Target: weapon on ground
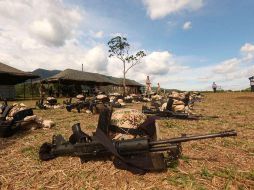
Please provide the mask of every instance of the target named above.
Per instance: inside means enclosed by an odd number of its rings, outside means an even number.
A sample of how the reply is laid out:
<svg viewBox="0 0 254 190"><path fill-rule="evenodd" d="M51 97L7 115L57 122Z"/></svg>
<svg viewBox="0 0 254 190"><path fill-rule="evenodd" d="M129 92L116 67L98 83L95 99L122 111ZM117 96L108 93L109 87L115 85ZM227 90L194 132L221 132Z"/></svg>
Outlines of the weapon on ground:
<svg viewBox="0 0 254 190"><path fill-rule="evenodd" d="M72 102L72 98L70 98L69 102L64 102L68 105L66 105L66 110L69 112L71 112L72 109L77 109L78 113L80 113L82 109L88 109L92 112L93 112L94 102L92 101L86 101L86 100L75 102L77 103L72 103L71 100Z"/></svg>
<svg viewBox="0 0 254 190"><path fill-rule="evenodd" d="M46 109L50 107L52 107L56 105L57 105L57 99L53 97L49 97L46 99L46 103L44 103L44 98L42 97L37 101L36 102L35 108L39 107L37 108L42 109Z"/></svg>
<svg viewBox="0 0 254 190"><path fill-rule="evenodd" d="M168 110L161 111L157 109L155 109L147 108L146 106L142 106L142 113L152 116L154 116L152 115L158 116L162 118L172 118L181 119L194 120L205 119L218 118L218 116L210 116L196 115L192 115L187 113L175 112Z"/></svg>
<svg viewBox="0 0 254 190"><path fill-rule="evenodd" d="M117 101L115 100L112 102L109 101L108 97L101 100L92 99L88 100L80 101L75 103L71 103L71 97L70 99L67 103L67 101L65 101L66 106L66 110L69 112L71 112L72 109L77 109L78 113L80 113L82 109L87 109L91 111L92 113L96 112L100 112L101 108L99 107L111 106L115 108L120 108L122 107L121 104L117 103Z"/></svg>
<svg viewBox="0 0 254 190"><path fill-rule="evenodd" d="M11 120L6 120L6 118L11 110L12 108L12 106L6 106L3 113L0 116L0 137L8 137L12 135L20 129L22 123L24 123L24 119L26 116L30 116L33 115L33 110L30 108L29 108L22 110L19 111L13 115L13 119Z"/></svg>
<svg viewBox="0 0 254 190"><path fill-rule="evenodd" d="M35 108L38 107L40 109L46 109L46 106L44 104L44 100L45 99L41 98L37 101L36 100Z"/></svg>
<svg viewBox="0 0 254 190"><path fill-rule="evenodd" d="M185 119L193 120L197 120L202 116L190 115L187 113L183 113L179 112L179 113L167 110L162 111L155 109L150 109L145 106L142 106L142 113L150 115L154 115L164 118L168 118Z"/></svg>
<svg viewBox="0 0 254 190"><path fill-rule="evenodd" d="M3 101L3 104L0 104L0 120L2 120L6 117L8 113L6 113L8 109L9 111L10 107L9 108L8 103L6 99Z"/></svg>
<svg viewBox="0 0 254 190"><path fill-rule="evenodd" d="M185 135L181 137L162 140L154 141L144 136L143 137L126 140L115 141L110 139L107 134L109 134L110 126L109 128L111 113L105 109L100 115L97 129L94 136L90 136L82 131L79 124L75 124L72 128L73 133L67 142L62 135L53 136L52 143L45 143L40 147L39 156L42 161L50 160L60 156L77 156L81 158L81 161L85 161L102 159L106 159L113 156L114 157L113 162L116 167L139 173L156 170L157 171L164 170L169 164L178 159L181 155L181 143L186 142L219 137L223 138L237 135L236 131L233 130L210 134L190 136Z"/></svg>

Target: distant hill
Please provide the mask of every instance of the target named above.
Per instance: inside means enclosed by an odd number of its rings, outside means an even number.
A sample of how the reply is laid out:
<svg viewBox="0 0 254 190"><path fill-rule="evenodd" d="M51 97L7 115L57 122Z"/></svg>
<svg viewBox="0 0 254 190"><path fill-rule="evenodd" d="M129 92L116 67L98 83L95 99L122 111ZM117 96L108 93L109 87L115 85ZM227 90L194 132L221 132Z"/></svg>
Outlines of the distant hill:
<svg viewBox="0 0 254 190"><path fill-rule="evenodd" d="M53 76L61 72L61 70L49 70L38 68L40 69L37 69L33 71L32 72L32 73L41 77L40 80L43 79Z"/></svg>

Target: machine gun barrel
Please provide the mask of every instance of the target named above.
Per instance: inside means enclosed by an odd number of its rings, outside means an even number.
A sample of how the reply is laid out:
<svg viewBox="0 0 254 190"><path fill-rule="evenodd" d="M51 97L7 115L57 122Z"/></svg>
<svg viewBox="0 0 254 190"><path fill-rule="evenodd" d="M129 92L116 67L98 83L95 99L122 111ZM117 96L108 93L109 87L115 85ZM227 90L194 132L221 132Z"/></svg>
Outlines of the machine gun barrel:
<svg viewBox="0 0 254 190"><path fill-rule="evenodd" d="M228 130L230 131L225 131L217 133L201 135L185 136L180 137L176 138L172 138L167 140L153 141L149 143L151 145L149 146L160 145L170 144L186 142L191 141L206 139L219 137L224 138L224 137L237 136L237 132L234 130Z"/></svg>
<svg viewBox="0 0 254 190"><path fill-rule="evenodd" d="M184 136L170 139L166 140L154 141L149 141L149 139L145 137L138 138L126 140L116 141L112 141L113 145L117 151L121 156L128 156L150 152L158 152L174 150L178 149L179 144L183 142L205 139L220 137L222 138L225 137L235 136L238 134L233 130L229 130L231 131L226 131L218 133L190 136ZM96 141L86 142L78 142L73 144L69 141L65 141L61 135L53 136L53 140L52 144L46 143L41 147L40 152L40 160L48 160L60 156L77 156L89 158L96 157L110 156L112 153L100 143Z"/></svg>

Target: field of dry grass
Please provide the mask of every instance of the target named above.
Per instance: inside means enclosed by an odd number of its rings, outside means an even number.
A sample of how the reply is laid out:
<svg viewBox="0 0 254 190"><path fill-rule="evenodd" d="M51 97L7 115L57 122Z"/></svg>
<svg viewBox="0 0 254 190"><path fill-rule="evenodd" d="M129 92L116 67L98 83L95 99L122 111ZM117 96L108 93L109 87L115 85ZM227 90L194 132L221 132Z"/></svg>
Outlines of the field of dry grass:
<svg viewBox="0 0 254 190"><path fill-rule="evenodd" d="M41 129L19 133L10 138L0 139L0 188L5 189L121 189L196 189L200 190L211 189L254 189L254 94L248 93L219 93L217 94L206 94L203 102L195 104L196 112L205 115L216 115L220 118L208 118L197 121L187 121L174 119L159 121L162 133L165 138L169 138L179 136L183 133L190 134L197 134L222 131L222 130L233 129L237 130L238 136L234 138L229 138L197 141L183 144L183 156L180 160L178 166L173 167L162 173L148 173L144 175L134 175L130 172L116 169L110 161L93 161L81 164L79 158L63 157L47 162L41 162L38 158L38 150L41 144L46 141L50 142L53 134L63 134L67 139L71 133L71 125L80 121L83 130L90 133L95 130L97 123L98 115L89 115L85 113L79 113L74 112L70 113L65 110L34 110L34 113L46 119L51 119L57 124L54 128L46 130ZM26 101L25 104L34 106L34 101ZM141 105L135 105L134 107L141 109Z"/></svg>

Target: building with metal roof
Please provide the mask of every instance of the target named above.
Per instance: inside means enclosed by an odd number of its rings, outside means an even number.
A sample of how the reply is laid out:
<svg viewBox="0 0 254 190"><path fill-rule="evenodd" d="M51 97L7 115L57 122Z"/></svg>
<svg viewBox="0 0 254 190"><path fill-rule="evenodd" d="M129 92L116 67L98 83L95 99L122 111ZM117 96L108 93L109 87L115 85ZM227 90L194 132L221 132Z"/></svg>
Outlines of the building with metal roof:
<svg viewBox="0 0 254 190"><path fill-rule="evenodd" d="M15 85L19 83L22 83L29 79L32 79L39 78L39 76L34 75L30 73L19 70L8 65L4 64L0 62L0 98L13 99L15 98Z"/></svg>

